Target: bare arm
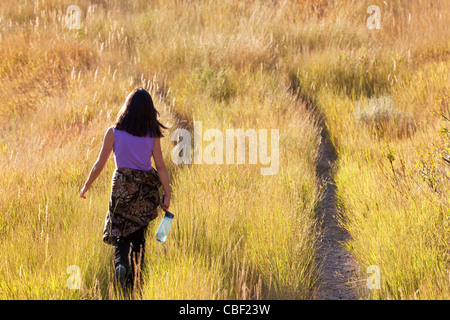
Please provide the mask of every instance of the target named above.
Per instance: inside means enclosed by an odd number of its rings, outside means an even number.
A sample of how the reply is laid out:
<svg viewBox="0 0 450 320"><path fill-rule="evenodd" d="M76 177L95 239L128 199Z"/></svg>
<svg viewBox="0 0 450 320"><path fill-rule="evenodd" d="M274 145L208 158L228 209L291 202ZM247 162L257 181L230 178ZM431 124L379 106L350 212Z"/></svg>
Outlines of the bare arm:
<svg viewBox="0 0 450 320"><path fill-rule="evenodd" d="M89 176L83 187L80 191L80 197L86 199L85 194L90 188L92 184L100 174L106 164L113 149L114 137L114 132L112 128L109 128L105 134L102 148L98 157L92 168Z"/></svg>
<svg viewBox="0 0 450 320"><path fill-rule="evenodd" d="M168 172L163 159L160 142L160 138L155 138L155 142L153 152L153 157L155 164L156 169L159 175L160 180L163 187L164 192L165 196L164 198L164 202L161 206L163 210L168 210L170 205L170 201L171 195L169 177Z"/></svg>

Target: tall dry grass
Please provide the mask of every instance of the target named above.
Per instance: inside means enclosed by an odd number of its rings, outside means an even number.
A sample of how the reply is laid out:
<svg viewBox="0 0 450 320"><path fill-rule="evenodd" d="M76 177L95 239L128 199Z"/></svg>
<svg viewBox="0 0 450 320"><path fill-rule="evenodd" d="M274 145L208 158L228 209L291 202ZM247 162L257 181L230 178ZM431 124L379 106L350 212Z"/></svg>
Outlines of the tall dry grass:
<svg viewBox="0 0 450 320"><path fill-rule="evenodd" d="M416 166L431 141L438 142L441 123L434 111L445 106L448 89L448 1L231 1L80 1L82 29L69 31L63 19L70 1L43 0L39 1L3 1L0 5L0 167L0 297L4 299L97 299L119 298L111 284L111 250L100 239L114 165L111 160L84 202L76 196L96 157L106 128L111 125L128 92L138 85L151 90L163 122L171 126L163 142L164 154L171 173L175 226L165 247L151 240L158 221L150 225L144 288L138 299L311 299L319 274L315 253L319 235L315 212L320 195L316 190L315 163L319 140L313 111L290 93L296 93L322 111L339 156L336 178L343 224L354 238L348 245L363 268L376 264L381 270L381 290L373 290L368 298L448 298L448 207L444 199L449 190L443 182L439 194L429 187ZM260 165L195 165L175 166L170 160L172 130L180 126L192 130L192 120L202 121L204 128L280 129L280 167L276 176L260 176ZM382 17L381 30L366 29L367 7L371 4L380 5ZM80 291L67 288L68 266L77 265L83 274ZM393 102L388 108L364 109L381 97L390 97Z"/></svg>
<svg viewBox="0 0 450 320"><path fill-rule="evenodd" d="M321 107L327 119L328 126L339 155L336 177L342 224L354 238L347 245L359 261L363 274L368 266L379 266L381 289L370 290L367 298L388 299L449 299L448 253L449 235L448 223L449 209L447 201L449 188L445 165L433 146L441 143L440 131L443 125L441 114L448 110L449 58L448 1L423 2L392 1L378 3L382 13L381 30L359 33L365 25L351 26L352 17L360 11L347 12L340 23L349 26L348 33L362 36L358 42L349 43L344 47L335 47L336 55L321 51L302 56L299 66L290 70L289 81L302 89L302 94ZM440 180L439 188L430 188L430 179ZM440 171L427 169L438 165L445 167ZM351 8L344 6L341 13ZM369 4L364 1L361 10Z"/></svg>
<svg viewBox="0 0 450 320"><path fill-rule="evenodd" d="M318 143L314 117L302 103L294 100L283 85L283 76L276 71L277 45L269 35L269 17L288 12L281 7L264 4L210 1L193 6L186 2L123 3L81 2L83 25L80 30L68 30L64 24L66 3L40 1L12 6L12 2L0 5L2 53L0 62L2 82L0 94L4 102L1 108L1 202L1 267L0 292L3 299L99 299L119 298L112 285L111 248L100 241L107 205L113 164L111 160L84 202L76 195L98 153L104 132L112 123L128 92L138 85L151 90L162 119L170 128L163 143L165 158L170 170L174 197L172 206L176 217L173 231L165 247L151 239L159 220L151 224L148 236L146 282L139 298L162 299L222 299L309 298L317 276L314 250L318 236L314 212L318 199L315 184L314 164ZM275 176L260 176L260 165L200 165L177 167L169 160L172 148L171 132L178 127L191 127L193 119L202 121L204 128L280 129L280 170ZM81 271L82 283L80 290L70 290L67 285L70 265L77 265ZM264 26L264 30L254 29L253 24Z"/></svg>

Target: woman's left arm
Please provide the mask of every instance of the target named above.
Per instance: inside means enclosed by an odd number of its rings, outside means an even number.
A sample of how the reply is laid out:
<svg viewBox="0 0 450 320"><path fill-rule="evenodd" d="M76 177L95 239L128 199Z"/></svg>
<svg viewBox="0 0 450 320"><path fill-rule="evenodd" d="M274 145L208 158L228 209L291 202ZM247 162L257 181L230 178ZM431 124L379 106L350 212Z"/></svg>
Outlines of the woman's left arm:
<svg viewBox="0 0 450 320"><path fill-rule="evenodd" d="M79 194L81 198L86 199L85 194L90 188L92 184L100 174L106 164L113 149L114 137L114 132L111 126L107 131L104 137L103 145L97 160L93 166L91 170L90 174L86 182L81 190Z"/></svg>

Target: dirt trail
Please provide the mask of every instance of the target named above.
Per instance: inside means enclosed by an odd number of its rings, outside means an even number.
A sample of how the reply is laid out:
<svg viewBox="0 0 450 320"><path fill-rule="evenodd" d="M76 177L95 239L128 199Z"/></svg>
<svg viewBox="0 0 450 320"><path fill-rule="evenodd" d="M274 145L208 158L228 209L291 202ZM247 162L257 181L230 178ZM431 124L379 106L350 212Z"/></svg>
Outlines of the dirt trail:
<svg viewBox="0 0 450 320"><path fill-rule="evenodd" d="M355 261L353 254L345 249L345 242L350 240L350 235L339 225L336 204L336 194L337 188L333 176L333 172L336 168L337 153L329 135L327 128L325 124L321 124L321 141L317 163L317 175L318 183L323 193L323 197L319 211L319 218L322 223L322 239L318 251L321 267L321 274L319 286L316 292L315 299L324 300L357 300L363 292L365 282L361 281L359 268Z"/></svg>

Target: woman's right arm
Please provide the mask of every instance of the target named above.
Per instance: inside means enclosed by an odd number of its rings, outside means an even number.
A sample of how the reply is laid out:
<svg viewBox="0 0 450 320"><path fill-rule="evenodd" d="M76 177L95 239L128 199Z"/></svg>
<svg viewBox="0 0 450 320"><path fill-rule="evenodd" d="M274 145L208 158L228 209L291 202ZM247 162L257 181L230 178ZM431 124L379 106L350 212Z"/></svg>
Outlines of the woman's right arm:
<svg viewBox="0 0 450 320"><path fill-rule="evenodd" d="M163 187L164 192L165 196L164 197L164 201L161 205L163 210L168 210L170 205L171 192L170 191L170 185L168 172L163 159L160 142L160 138L155 138L155 142L153 152L153 157L155 164L156 169L159 175L160 180Z"/></svg>

